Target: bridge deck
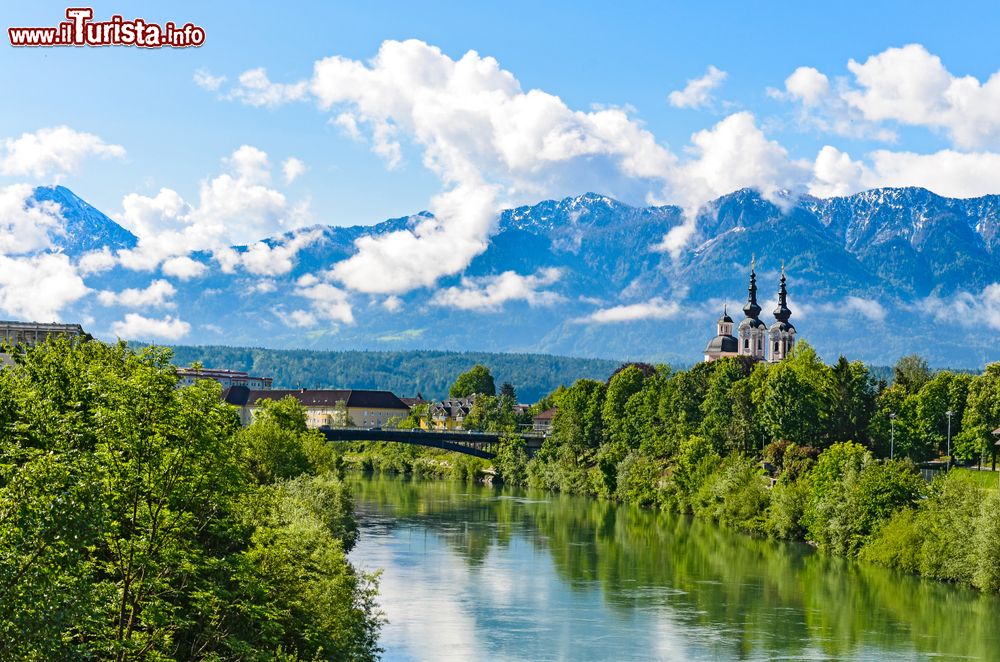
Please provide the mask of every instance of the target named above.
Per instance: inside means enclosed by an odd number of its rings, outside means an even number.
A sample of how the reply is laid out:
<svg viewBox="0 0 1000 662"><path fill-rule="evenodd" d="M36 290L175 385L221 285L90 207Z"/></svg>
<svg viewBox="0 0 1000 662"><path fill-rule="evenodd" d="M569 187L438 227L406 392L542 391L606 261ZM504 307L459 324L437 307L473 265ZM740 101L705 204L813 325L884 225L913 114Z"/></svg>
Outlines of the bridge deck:
<svg viewBox="0 0 1000 662"><path fill-rule="evenodd" d="M325 435L328 440L335 442L364 441L375 441L404 443L442 449L466 454L486 459L493 459L502 435L498 433L461 431L434 431L410 429L389 429L346 427L322 427L318 430ZM540 449L545 437L536 433L524 433L517 435L525 440L525 449L528 456L532 456Z"/></svg>

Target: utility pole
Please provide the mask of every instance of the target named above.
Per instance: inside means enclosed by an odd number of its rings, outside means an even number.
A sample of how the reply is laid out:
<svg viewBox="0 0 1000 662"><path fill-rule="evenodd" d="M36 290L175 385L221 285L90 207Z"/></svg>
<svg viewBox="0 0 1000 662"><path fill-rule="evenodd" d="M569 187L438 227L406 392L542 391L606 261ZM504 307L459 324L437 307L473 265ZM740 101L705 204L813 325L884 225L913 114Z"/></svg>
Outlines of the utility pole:
<svg viewBox="0 0 1000 662"><path fill-rule="evenodd" d="M945 412L948 419L947 436L947 453L948 457L947 466L947 470L950 471L951 465L951 448L950 444L951 430L951 421L952 417L955 413L952 409Z"/></svg>
<svg viewBox="0 0 1000 662"><path fill-rule="evenodd" d="M891 413L889 414L891 430L890 455L890 460L894 459L894 422L896 418L896 413Z"/></svg>

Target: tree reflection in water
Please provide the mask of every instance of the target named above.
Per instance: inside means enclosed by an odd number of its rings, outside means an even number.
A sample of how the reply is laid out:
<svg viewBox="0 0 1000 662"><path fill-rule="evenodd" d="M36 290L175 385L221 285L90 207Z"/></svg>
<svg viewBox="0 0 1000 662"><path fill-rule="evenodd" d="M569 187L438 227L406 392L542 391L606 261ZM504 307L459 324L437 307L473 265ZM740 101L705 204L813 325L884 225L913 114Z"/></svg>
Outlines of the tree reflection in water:
<svg viewBox="0 0 1000 662"><path fill-rule="evenodd" d="M513 565L518 573L554 572L570 597L599 589L607 611L623 619L649 618L652 623L669 616L672 626L719 634L705 654L732 659L774 656L875 658L938 655L976 659L1000 659L1000 597L905 575L878 567L817 553L807 546L758 539L721 529L712 523L678 515L571 496L441 481L418 481L395 476L353 476L364 547L366 534L390 536L401 527L421 529L440 540L455 561L474 573L494 563ZM528 545L549 562L522 567L509 553L511 545Z"/></svg>

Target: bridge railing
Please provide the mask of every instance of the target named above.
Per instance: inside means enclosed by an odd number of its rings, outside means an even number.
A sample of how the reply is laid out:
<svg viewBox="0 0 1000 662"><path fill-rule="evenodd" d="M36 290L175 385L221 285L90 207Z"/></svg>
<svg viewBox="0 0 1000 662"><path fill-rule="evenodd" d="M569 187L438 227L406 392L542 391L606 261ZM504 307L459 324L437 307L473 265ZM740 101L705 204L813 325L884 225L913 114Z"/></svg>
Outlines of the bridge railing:
<svg viewBox="0 0 1000 662"><path fill-rule="evenodd" d="M472 437L477 436L497 436L505 433L499 432L492 432L458 429L447 430L441 429L383 427L343 426L320 426L317 430L374 431L388 431L413 433L436 434L451 436L460 435ZM526 432L520 431L513 434L523 438L544 439L548 434L536 431Z"/></svg>

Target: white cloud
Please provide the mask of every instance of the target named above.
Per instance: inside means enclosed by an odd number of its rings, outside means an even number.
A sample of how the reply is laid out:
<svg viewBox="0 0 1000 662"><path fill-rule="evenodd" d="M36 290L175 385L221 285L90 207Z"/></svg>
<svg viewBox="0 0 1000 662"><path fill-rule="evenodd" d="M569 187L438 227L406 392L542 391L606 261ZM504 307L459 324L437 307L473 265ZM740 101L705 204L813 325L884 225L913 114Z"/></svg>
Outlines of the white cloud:
<svg viewBox="0 0 1000 662"><path fill-rule="evenodd" d="M59 311L85 296L89 290L66 255L46 253L31 257L15 258L0 255L0 309L13 317L36 321L54 321L59 319Z"/></svg>
<svg viewBox="0 0 1000 662"><path fill-rule="evenodd" d="M304 162L294 157L289 157L283 162L282 166L285 183L290 184L296 180L300 176L306 172L307 168Z"/></svg>
<svg viewBox="0 0 1000 662"><path fill-rule="evenodd" d="M243 244L250 238L271 236L297 227L309 219L306 205L290 205L282 193L270 187L271 168L267 153L248 145L242 145L223 161L227 171L201 183L197 205L188 204L175 190L163 188L153 197L130 193L123 200L123 211L116 219L140 238L138 248L119 252L118 259L124 267L135 270L154 270L163 260L186 256L194 250L215 251L217 259L234 258L222 265L232 268L241 263L229 246ZM197 270L189 263L173 262L170 268L177 274ZM288 251L283 249L271 257L288 261ZM259 248L255 258L265 251Z"/></svg>
<svg viewBox="0 0 1000 662"><path fill-rule="evenodd" d="M352 324L354 319L347 292L327 283L319 283L306 287L299 287L296 292L297 295L308 299L312 301L312 317L348 324ZM300 316L303 320L307 318Z"/></svg>
<svg viewBox="0 0 1000 662"><path fill-rule="evenodd" d="M112 323L112 333L120 338L138 340L160 339L177 340L188 334L191 328L190 324L172 316L167 316L161 319L148 318L136 313L127 313L123 319Z"/></svg>
<svg viewBox="0 0 1000 662"><path fill-rule="evenodd" d="M43 128L33 133L24 133L18 138L8 138L4 140L3 147L0 151L0 174L19 176L32 176L40 179L74 171L87 156L112 157L121 158L126 154L123 146L105 143L101 138L93 134L77 131L65 125L55 127Z"/></svg>
<svg viewBox="0 0 1000 662"><path fill-rule="evenodd" d="M287 314L279 313L279 316L287 326L296 327L312 327L317 325L319 321L313 313L302 309L298 309Z"/></svg>
<svg viewBox="0 0 1000 662"><path fill-rule="evenodd" d="M218 91L221 86L226 80L226 76L215 76L205 69L199 69L194 72L193 79L196 85L208 91Z"/></svg>
<svg viewBox="0 0 1000 662"><path fill-rule="evenodd" d="M260 293L270 293L276 291L277 285L275 281L271 279L261 279L249 287L250 291Z"/></svg>
<svg viewBox="0 0 1000 662"><path fill-rule="evenodd" d="M520 275L512 271L506 271L498 275L473 278L462 278L460 286L446 288L437 292L431 300L433 305L464 310L493 311L501 309L505 303L512 301L525 301L531 306L549 306L563 299L555 292L540 289L558 282L562 274L560 268L543 268L533 275Z"/></svg>
<svg viewBox="0 0 1000 662"><path fill-rule="evenodd" d="M390 312L395 313L402 309L403 305L403 300L399 297L394 295L390 295L381 304L384 309Z"/></svg>
<svg viewBox="0 0 1000 662"><path fill-rule="evenodd" d="M844 309L850 311L856 312L872 321L879 322L884 321L887 316L887 311L879 302L872 299L866 299L855 296L847 296L844 300Z"/></svg>
<svg viewBox="0 0 1000 662"><path fill-rule="evenodd" d="M184 281L201 276L208 269L207 265L203 263L186 256L180 256L168 259L163 263L161 269L165 275L172 276Z"/></svg>
<svg viewBox="0 0 1000 662"><path fill-rule="evenodd" d="M229 91L227 98L252 106L274 108L289 103L303 100L307 97L309 90L307 81L301 81L296 83L286 84L272 82L268 77L265 68L257 68L243 72L239 77L238 85Z"/></svg>
<svg viewBox="0 0 1000 662"><path fill-rule="evenodd" d="M105 246L101 250L91 251L81 256L78 262L78 268L82 274L87 275L104 272L113 268L117 263L116 259L109 249Z"/></svg>
<svg viewBox="0 0 1000 662"><path fill-rule="evenodd" d="M283 242L272 245L262 241L253 243L242 252L229 248L218 249L213 254L225 273L233 273L238 266L242 266L247 272L257 275L266 275L273 276L287 273L292 270L297 253L306 246L322 238L322 229L313 230L298 232Z"/></svg>
<svg viewBox="0 0 1000 662"><path fill-rule="evenodd" d="M169 300L175 295L177 289L168 281L159 279L152 282L144 289L130 288L117 292L106 290L99 292L97 296L101 304L105 306L119 305L130 308L173 307L173 302Z"/></svg>
<svg viewBox="0 0 1000 662"><path fill-rule="evenodd" d="M868 58L862 63L851 59L846 67L854 79L840 78L836 86L831 86L826 75L811 67L800 67L786 80L784 92L769 91L772 95L799 101L805 110L802 117L808 123L822 130L855 137L870 137L892 142L896 136L892 129L879 126L886 122L922 127L946 133L955 147L963 149L1000 148L1000 115L995 111L1000 105L1000 71L995 72L984 82L972 76L956 76L949 71L938 56L931 53L921 44L910 44L905 46L889 48Z"/></svg>
<svg viewBox="0 0 1000 662"><path fill-rule="evenodd" d="M701 77L689 80L682 90L672 91L668 96L669 101L672 106L680 108L689 108L694 109L708 107L712 102L711 92L723 83L727 76L726 72L710 65L707 70L706 74Z"/></svg>
<svg viewBox="0 0 1000 662"><path fill-rule="evenodd" d="M33 198L33 187L26 184L15 184L0 188L0 254L17 254L33 252L50 247L52 235L63 233L63 221L60 205L50 201L36 202Z"/></svg>
<svg viewBox="0 0 1000 662"><path fill-rule="evenodd" d="M992 283L978 293L958 292L949 297L930 296L922 301L920 306L922 310L934 316L936 321L951 323L957 322L965 326L972 327L986 326L994 330L1000 331L1000 283Z"/></svg>
<svg viewBox="0 0 1000 662"><path fill-rule="evenodd" d="M830 86L828 77L813 67L802 66L797 68L785 81L785 91L791 98L799 101L807 107L813 107L826 100L830 92Z"/></svg>
<svg viewBox="0 0 1000 662"><path fill-rule="evenodd" d="M681 311L680 305L675 301L666 301L658 297L641 303L615 306L598 310L591 314L576 321L606 324L654 319L670 319L678 316Z"/></svg>
<svg viewBox="0 0 1000 662"><path fill-rule="evenodd" d="M991 152L978 152L970 153L945 150L927 154L884 150L877 150L867 155L867 161L853 160L848 154L830 146L825 146L820 152L814 165L814 177L808 192L821 197L850 194L875 187L899 187L916 186L926 188L940 195L960 198L975 197L995 193L1000 189L1000 154Z"/></svg>
<svg viewBox="0 0 1000 662"><path fill-rule="evenodd" d="M678 200L686 210L684 222L670 230L661 242L653 249L668 252L676 258L696 232L696 211L704 201L744 188L757 188L765 198L782 205L789 201L782 194L786 191L797 192L803 188L809 172L808 164L791 160L785 148L775 141L769 140L757 126L754 116L747 112L739 112L726 117L711 128L697 132L692 137L691 160L681 166L679 180L675 190Z"/></svg>

